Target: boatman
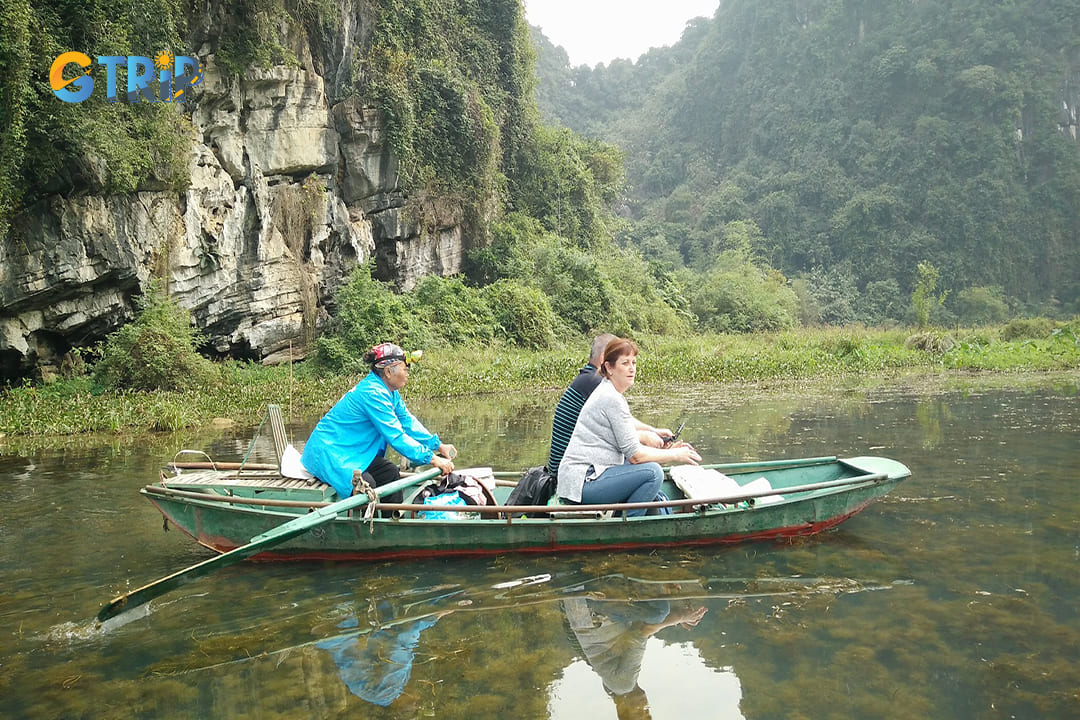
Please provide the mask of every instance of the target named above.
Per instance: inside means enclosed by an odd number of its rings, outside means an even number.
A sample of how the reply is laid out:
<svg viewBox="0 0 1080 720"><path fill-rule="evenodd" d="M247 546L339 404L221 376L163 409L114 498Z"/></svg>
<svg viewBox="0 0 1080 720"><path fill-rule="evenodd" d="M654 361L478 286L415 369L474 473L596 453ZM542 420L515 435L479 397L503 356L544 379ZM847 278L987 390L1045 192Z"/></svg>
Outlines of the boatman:
<svg viewBox="0 0 1080 720"><path fill-rule="evenodd" d="M367 352L363 358L371 367L369 374L339 400L316 425L303 450L301 462L311 474L334 488L340 498L350 497L361 478L373 488L393 482L400 478L398 466L385 457L387 446L391 447L416 465L430 464L438 468L444 476L454 470L453 459L458 452L452 444L444 443L409 412L398 391L408 382L410 364L419 360L422 353L418 351L407 354L399 345L383 342ZM383 503L400 503L404 494L399 491L382 498Z"/></svg>

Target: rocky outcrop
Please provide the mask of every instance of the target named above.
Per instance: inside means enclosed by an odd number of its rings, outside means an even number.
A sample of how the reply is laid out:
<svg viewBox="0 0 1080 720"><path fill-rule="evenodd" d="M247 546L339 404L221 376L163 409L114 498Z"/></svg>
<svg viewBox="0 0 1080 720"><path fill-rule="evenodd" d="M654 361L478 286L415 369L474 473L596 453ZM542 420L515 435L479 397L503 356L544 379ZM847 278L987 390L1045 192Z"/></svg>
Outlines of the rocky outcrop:
<svg viewBox="0 0 1080 720"><path fill-rule="evenodd" d="M461 208L408 196L399 186L398 161L385 143L378 111L354 96L335 102L342 62L314 61L306 37L288 39L299 62L227 77L217 68L210 43L197 51L207 71L191 105L191 183L185 191L149 190L128 195L58 195L41 201L14 219L12 233L0 246L0 373L7 378L24 376L40 365L56 364L67 351L97 341L131 317L133 300L153 277L163 278L178 303L189 310L212 350L223 355L270 361L304 353L326 315L334 293L357 264L376 257L376 275L408 290L425 274L461 272L465 242ZM342 58L351 57L362 35L363 15L352 11L331 51ZM321 67L332 68L329 79L320 74Z"/></svg>

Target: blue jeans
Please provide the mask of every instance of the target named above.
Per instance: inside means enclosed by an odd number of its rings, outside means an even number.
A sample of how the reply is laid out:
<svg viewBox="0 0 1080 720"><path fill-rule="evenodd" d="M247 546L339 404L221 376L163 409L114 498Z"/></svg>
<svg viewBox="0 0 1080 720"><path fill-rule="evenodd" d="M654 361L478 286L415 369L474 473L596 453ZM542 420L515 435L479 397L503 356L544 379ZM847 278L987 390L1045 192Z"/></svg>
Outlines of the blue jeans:
<svg viewBox="0 0 1080 720"><path fill-rule="evenodd" d="M583 504L605 504L648 502L653 501L660 489L663 479L663 471L660 465L654 462L637 464L626 464L608 468L599 476L583 485L581 499ZM626 511L627 518L646 515L645 508Z"/></svg>

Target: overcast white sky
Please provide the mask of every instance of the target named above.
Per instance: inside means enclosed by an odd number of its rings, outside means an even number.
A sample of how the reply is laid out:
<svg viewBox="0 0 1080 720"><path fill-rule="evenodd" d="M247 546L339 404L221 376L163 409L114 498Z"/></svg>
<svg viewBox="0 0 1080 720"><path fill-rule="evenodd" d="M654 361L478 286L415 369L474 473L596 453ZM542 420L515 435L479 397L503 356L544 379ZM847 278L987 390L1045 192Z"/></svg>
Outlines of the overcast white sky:
<svg viewBox="0 0 1080 720"><path fill-rule="evenodd" d="M626 58L635 61L651 47L669 46L678 41L689 19L700 16L712 17L721 0L524 0L528 22L539 27L554 45L561 46L567 51L572 67L583 64L594 66L601 62L607 63L616 58Z"/></svg>

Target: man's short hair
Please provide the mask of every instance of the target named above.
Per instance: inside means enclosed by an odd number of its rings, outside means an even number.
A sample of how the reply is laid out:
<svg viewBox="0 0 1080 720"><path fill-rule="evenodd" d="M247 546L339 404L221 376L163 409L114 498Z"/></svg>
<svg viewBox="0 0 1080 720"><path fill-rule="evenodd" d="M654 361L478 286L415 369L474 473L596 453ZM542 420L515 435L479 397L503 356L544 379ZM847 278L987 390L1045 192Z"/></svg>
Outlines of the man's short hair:
<svg viewBox="0 0 1080 720"><path fill-rule="evenodd" d="M596 337L592 342L589 359L590 363L599 368L604 355L604 351L609 342L617 338L614 334L604 333Z"/></svg>

